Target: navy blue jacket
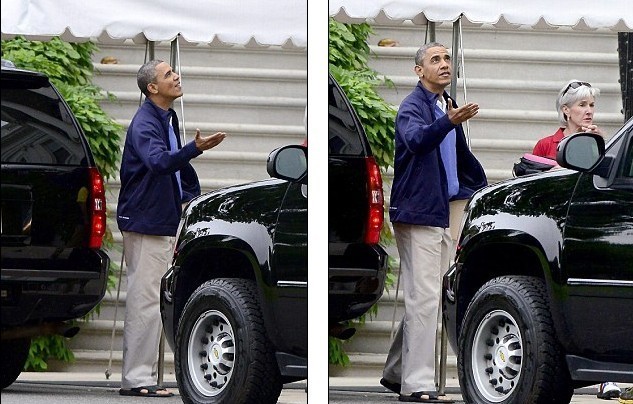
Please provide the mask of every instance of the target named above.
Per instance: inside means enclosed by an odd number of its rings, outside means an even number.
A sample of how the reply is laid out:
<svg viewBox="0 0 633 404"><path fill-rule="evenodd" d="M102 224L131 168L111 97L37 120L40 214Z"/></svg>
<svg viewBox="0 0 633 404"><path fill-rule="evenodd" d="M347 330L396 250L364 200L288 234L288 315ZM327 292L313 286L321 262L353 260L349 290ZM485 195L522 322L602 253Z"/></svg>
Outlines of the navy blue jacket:
<svg viewBox="0 0 633 404"><path fill-rule="evenodd" d="M201 154L193 141L181 148L177 115L173 109L164 111L147 98L136 113L130 124L126 136L120 172L121 184L119 195L117 213L117 222L120 230L152 235L175 236L182 211L182 204L200 194L200 187L198 179L190 160ZM170 147L168 127L170 118L177 138L179 151L171 152ZM176 175L180 169L183 194L181 198Z"/></svg>
<svg viewBox="0 0 633 404"><path fill-rule="evenodd" d="M447 228L449 224L449 203L446 174L441 157L439 145L453 128L456 132L457 173L460 186L458 194L452 199L467 199L478 189L487 185L487 180L483 168L468 147L462 126L451 124L447 114L436 120L434 112L437 95L428 91L419 82L413 91L404 99L399 108L396 119L394 177L391 192L389 213L391 221L412 224ZM458 107L453 100L453 108ZM444 99L448 96L445 92Z"/></svg>

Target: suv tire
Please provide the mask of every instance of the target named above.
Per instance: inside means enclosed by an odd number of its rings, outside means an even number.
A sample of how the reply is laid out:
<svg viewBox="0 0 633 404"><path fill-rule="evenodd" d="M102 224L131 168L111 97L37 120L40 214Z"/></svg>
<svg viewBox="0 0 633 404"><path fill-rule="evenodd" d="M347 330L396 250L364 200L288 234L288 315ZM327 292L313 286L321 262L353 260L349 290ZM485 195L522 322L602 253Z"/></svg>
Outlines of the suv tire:
<svg viewBox="0 0 633 404"><path fill-rule="evenodd" d="M29 351L31 342L31 338L23 338L19 339L2 340L2 360L0 381L2 389L6 388L16 380L22 371L28 358Z"/></svg>
<svg viewBox="0 0 633 404"><path fill-rule="evenodd" d="M219 278L208 281L200 286L190 297L184 308L176 336L175 368L177 381L183 401L187 403L251 403L255 402L268 403L276 403L283 385L270 343L267 338L262 314L259 308L256 285L252 280L225 278Z"/></svg>
<svg viewBox="0 0 633 404"><path fill-rule="evenodd" d="M569 402L573 394L573 389L565 363L556 339L552 319L549 311L543 279L524 276L504 276L490 280L479 289L468 306L458 341L459 381L466 402L489 403L522 403Z"/></svg>

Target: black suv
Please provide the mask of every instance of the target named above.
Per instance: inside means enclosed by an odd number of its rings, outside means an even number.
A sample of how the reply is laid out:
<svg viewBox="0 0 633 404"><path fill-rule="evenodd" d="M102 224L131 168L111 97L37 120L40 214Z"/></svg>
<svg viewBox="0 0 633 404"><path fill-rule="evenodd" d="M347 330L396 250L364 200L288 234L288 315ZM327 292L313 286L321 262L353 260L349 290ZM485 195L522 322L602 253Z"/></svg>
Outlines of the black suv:
<svg viewBox="0 0 633 404"><path fill-rule="evenodd" d="M458 373L461 390L466 403L568 403L575 388L607 381L633 383L633 204L633 118L605 145L601 136L593 134L576 134L566 138L559 145L557 159L559 165L568 169L556 169L494 184L476 193L469 202L457 249L455 263L444 279L443 302L444 318L450 342L458 357Z"/></svg>
<svg viewBox="0 0 633 404"><path fill-rule="evenodd" d="M353 335L353 329L347 326L347 321L363 315L376 303L383 293L387 266L387 254L379 243L380 235L384 219L384 203L381 173L373 155L362 125L349 101L335 79L329 76L328 105L328 227L329 307L330 335L344 339Z"/></svg>
<svg viewBox="0 0 633 404"><path fill-rule="evenodd" d="M104 184L84 134L68 106L46 76L40 73L17 69L3 59L1 74L1 111L2 115L1 146L2 173L1 178L1 294L2 359L0 381L2 389L13 383L22 371L28 356L31 337L54 333L72 337L79 329L67 321L83 317L100 302L106 290L109 256L100 249L106 226L106 212Z"/></svg>
<svg viewBox="0 0 633 404"><path fill-rule="evenodd" d="M307 146L290 145L274 150L269 156L266 168L272 179L216 190L194 199L185 209L178 232L173 264L161 282L161 313L167 340L174 352L176 379L184 402L231 403L276 402L284 383L307 379L308 333L308 234L307 217L308 199ZM330 85L330 219L330 292L329 317L334 330L344 336L350 336L350 329L338 323L364 314L382 295L386 270L386 253L377 243L384 215L380 172L371 155L370 149L358 119L338 86L332 81Z"/></svg>

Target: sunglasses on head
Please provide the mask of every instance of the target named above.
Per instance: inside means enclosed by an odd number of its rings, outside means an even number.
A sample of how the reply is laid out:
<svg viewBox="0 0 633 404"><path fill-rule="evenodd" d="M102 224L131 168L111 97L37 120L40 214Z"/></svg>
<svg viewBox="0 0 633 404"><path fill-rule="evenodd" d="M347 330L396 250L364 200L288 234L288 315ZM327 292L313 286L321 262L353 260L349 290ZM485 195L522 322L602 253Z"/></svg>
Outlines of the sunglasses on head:
<svg viewBox="0 0 633 404"><path fill-rule="evenodd" d="M564 96L567 93L571 87L571 89L576 89L582 86L585 86L591 88L591 84L586 82L575 81L575 82L570 83L565 89L563 93Z"/></svg>

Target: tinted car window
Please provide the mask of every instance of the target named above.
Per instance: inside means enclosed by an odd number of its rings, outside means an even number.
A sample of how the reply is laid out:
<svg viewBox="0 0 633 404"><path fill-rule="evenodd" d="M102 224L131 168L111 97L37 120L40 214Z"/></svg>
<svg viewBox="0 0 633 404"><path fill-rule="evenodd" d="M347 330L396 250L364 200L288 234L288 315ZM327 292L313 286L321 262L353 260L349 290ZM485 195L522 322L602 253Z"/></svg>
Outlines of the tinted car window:
<svg viewBox="0 0 633 404"><path fill-rule="evenodd" d="M329 136L328 143L330 155L356 155L361 156L365 153L362 141L348 104L341 92L337 90L334 83L330 80L329 89L329 102L328 106L329 114L328 128Z"/></svg>
<svg viewBox="0 0 633 404"><path fill-rule="evenodd" d="M628 144L625 149L623 157L623 162L619 172L618 176L629 183L633 180L633 137L629 135L628 140ZM632 128L629 132L633 131Z"/></svg>
<svg viewBox="0 0 633 404"><path fill-rule="evenodd" d="M4 80L2 94L2 127L1 131L2 141L1 163L68 165L80 165L82 158L85 154L80 137L60 99L51 87L39 87L37 81L31 81L29 86L9 80Z"/></svg>

